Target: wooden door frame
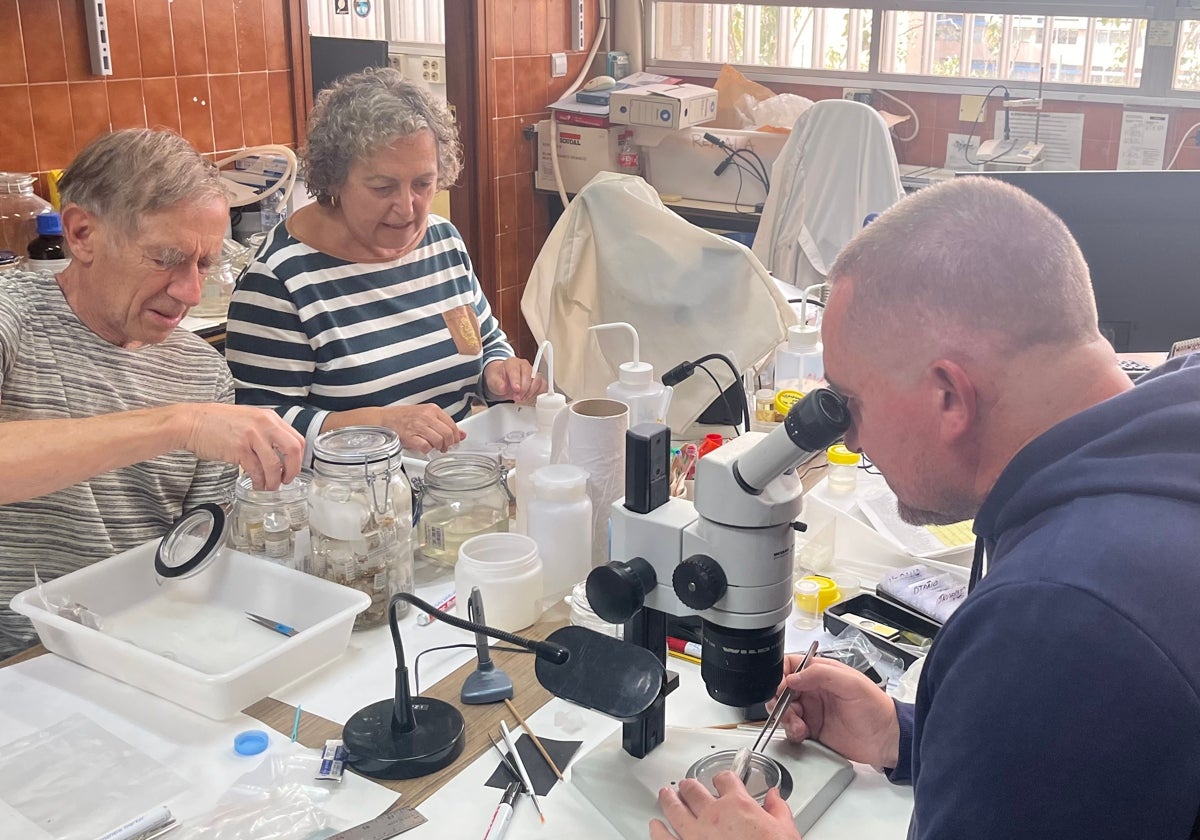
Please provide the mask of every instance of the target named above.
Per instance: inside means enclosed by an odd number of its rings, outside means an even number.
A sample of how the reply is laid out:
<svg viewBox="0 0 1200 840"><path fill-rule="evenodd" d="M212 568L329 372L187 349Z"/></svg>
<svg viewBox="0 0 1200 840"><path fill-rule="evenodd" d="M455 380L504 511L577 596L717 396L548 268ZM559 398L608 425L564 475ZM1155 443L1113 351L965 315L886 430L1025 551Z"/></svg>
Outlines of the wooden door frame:
<svg viewBox="0 0 1200 840"><path fill-rule="evenodd" d="M497 290L498 261L496 251L496 223L493 170L490 103L487 73L490 58L486 41L486 6L484 0L444 0L447 98L455 111L463 154L463 169L457 184L449 189L454 223L461 233L485 294L494 305L498 305Z"/></svg>
<svg viewBox="0 0 1200 840"><path fill-rule="evenodd" d="M494 209L495 191L493 176L490 99L487 77L489 58L486 41L486 14L483 0L444 0L447 99L455 111L463 154L463 168L457 184L449 189L455 225L461 233L483 289L489 300L496 301L498 264L496 249L497 226ZM308 116L312 108L311 54L306 0L287 0L287 28L292 64L293 115L297 150L303 144Z"/></svg>

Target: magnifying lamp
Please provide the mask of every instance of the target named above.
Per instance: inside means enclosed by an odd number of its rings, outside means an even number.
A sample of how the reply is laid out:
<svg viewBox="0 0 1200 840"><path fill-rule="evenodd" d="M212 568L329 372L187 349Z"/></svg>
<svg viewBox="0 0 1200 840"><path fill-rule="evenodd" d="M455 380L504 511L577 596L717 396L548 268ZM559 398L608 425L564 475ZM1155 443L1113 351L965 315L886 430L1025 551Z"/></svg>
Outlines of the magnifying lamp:
<svg viewBox="0 0 1200 840"><path fill-rule="evenodd" d="M450 625L489 636L531 651L538 657L536 669L538 680L553 694L622 720L634 716L649 708L659 694L664 675L663 665L653 654L584 628L566 627L555 631L546 641L531 640L442 611L417 596L404 592L394 595L388 606L388 619L396 655L395 696L364 707L349 718L342 732L348 766L361 774L381 779L407 779L431 774L453 763L463 750L465 742L465 721L459 709L437 698L412 695L395 608L400 602L410 603Z"/></svg>

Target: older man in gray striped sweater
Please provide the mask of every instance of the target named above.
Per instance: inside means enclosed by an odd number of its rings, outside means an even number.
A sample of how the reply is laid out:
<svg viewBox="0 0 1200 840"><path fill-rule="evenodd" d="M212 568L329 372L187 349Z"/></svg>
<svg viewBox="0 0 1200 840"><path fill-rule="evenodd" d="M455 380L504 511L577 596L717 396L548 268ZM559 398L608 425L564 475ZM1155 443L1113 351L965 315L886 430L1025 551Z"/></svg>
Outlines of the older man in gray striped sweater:
<svg viewBox="0 0 1200 840"><path fill-rule="evenodd" d="M204 273L219 254L228 218L227 201L214 167L177 135L162 131L127 130L100 137L78 155L61 182L63 227L73 260L58 276L16 272L0 278L0 658L16 652L34 641L30 624L7 607L11 595L32 585L34 565L43 579L56 577L162 535L187 507L223 498L241 465L259 487L272 489L297 475L304 440L270 410L233 406L233 382L222 357L202 340L177 326L198 300Z"/></svg>

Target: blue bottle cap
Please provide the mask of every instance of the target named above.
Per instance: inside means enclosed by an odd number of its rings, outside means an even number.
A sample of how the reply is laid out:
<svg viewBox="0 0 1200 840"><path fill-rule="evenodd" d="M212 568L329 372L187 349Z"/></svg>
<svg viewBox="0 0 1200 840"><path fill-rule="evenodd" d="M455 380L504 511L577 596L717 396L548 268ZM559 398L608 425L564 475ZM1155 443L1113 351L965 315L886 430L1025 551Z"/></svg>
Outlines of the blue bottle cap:
<svg viewBox="0 0 1200 840"><path fill-rule="evenodd" d="M269 744L269 736L265 731L256 729L242 732L237 735L234 740L234 749L237 754L247 756L257 755L266 750Z"/></svg>
<svg viewBox="0 0 1200 840"><path fill-rule="evenodd" d="M63 234L61 223L61 218L59 214L53 212L38 215L36 218L37 231L39 235L60 236Z"/></svg>

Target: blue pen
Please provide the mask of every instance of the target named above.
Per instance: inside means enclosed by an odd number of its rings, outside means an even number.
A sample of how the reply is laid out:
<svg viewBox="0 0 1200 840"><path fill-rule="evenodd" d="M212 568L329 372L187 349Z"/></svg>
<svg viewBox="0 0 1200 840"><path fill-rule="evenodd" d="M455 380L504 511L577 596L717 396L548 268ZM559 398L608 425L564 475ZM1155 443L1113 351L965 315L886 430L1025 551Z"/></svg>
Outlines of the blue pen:
<svg viewBox="0 0 1200 840"><path fill-rule="evenodd" d="M248 618L262 626L289 637L296 635L298 631L288 625L273 621L261 616L252 613L246 612Z"/></svg>

